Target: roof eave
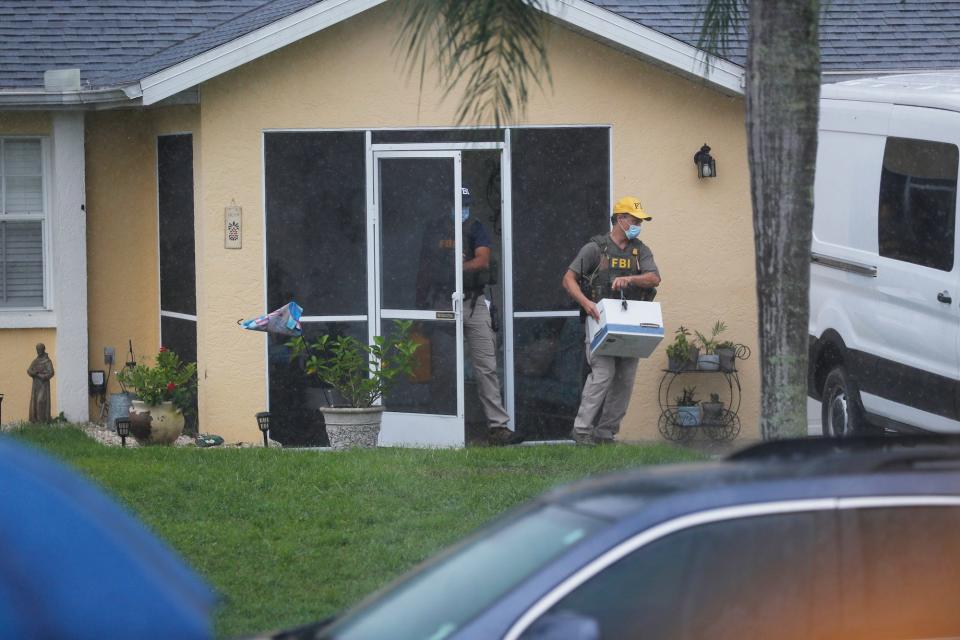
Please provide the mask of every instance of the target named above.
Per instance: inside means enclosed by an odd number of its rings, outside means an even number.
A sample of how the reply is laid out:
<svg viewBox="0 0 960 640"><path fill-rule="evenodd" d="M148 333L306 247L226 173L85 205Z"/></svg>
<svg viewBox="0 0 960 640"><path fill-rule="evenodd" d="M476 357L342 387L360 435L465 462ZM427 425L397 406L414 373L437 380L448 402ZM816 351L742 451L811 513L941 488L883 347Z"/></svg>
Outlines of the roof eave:
<svg viewBox="0 0 960 640"><path fill-rule="evenodd" d="M120 87L56 92L43 89L24 89L0 90L0 110L66 110L107 109L142 105L141 93L139 84L133 84L125 87Z"/></svg>

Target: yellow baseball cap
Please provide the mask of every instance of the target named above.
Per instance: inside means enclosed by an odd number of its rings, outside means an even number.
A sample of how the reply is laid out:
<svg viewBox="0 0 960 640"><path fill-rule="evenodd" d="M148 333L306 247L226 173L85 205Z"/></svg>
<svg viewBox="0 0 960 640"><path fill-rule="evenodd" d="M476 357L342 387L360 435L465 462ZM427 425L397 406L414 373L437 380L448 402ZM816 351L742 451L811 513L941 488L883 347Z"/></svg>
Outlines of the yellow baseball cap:
<svg viewBox="0 0 960 640"><path fill-rule="evenodd" d="M639 219L646 221L652 220L651 216L645 212L639 199L632 196L628 196L620 199L614 204L613 214L619 214L623 213L631 215Z"/></svg>

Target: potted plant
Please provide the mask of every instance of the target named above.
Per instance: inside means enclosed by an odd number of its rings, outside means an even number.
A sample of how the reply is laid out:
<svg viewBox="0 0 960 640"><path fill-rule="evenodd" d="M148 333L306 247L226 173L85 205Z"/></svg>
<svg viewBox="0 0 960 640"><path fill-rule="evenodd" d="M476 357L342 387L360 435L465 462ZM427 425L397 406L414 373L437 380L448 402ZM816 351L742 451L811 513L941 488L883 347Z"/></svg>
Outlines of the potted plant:
<svg viewBox="0 0 960 640"><path fill-rule="evenodd" d="M728 340L717 343L715 352L719 359L720 370L726 372L731 372L735 370L736 351L737 351L735 343Z"/></svg>
<svg viewBox="0 0 960 640"><path fill-rule="evenodd" d="M145 364L138 364L117 372L118 379L124 387L131 390L135 395L129 410L131 435L141 444L171 444L181 435L184 424L184 412L192 410L197 386L196 363L183 363L173 351L161 347L152 367Z"/></svg>
<svg viewBox="0 0 960 640"><path fill-rule="evenodd" d="M677 414L678 424L682 426L698 426L702 420L702 409L696 397L696 387L685 387L681 395L675 398L675 402L677 406Z"/></svg>
<svg viewBox="0 0 960 640"><path fill-rule="evenodd" d="M336 391L345 401L345 406L320 407L332 449L344 449L352 447L376 447L384 406L376 404L402 376L411 376L415 359L415 353L420 344L409 337L412 321L396 321L395 331L390 337L374 336L372 344L366 344L350 336L333 337L325 335L310 343L300 336L287 343L291 350L291 359L302 358L306 375L315 377Z"/></svg>
<svg viewBox="0 0 960 640"><path fill-rule="evenodd" d="M711 329L711 335L708 339L703 333L696 331L696 333L699 343L704 352L698 356L698 368L707 371L717 371L720 367L719 357L716 353L716 348L719 343L718 336L726 330L726 325L718 319Z"/></svg>
<svg viewBox="0 0 960 640"><path fill-rule="evenodd" d="M680 326L675 332L675 337L673 342L667 347L666 351L668 359L668 369L671 371L680 371L695 368L697 359L698 347L689 340L690 332L686 327Z"/></svg>
<svg viewBox="0 0 960 640"><path fill-rule="evenodd" d="M701 402L702 414L702 419L704 424L716 425L722 423L724 403L720 399L718 393L711 393L709 402L705 401Z"/></svg>

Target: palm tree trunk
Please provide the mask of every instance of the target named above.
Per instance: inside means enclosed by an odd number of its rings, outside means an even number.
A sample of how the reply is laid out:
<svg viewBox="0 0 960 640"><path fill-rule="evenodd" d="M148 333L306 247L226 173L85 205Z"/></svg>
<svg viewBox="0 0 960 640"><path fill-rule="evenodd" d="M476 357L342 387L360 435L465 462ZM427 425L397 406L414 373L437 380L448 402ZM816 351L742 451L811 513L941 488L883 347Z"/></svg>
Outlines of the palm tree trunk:
<svg viewBox="0 0 960 640"><path fill-rule="evenodd" d="M746 114L755 236L761 380L761 433L764 440L807 435L806 417L806 392L808 349L809 276L820 79L820 56L818 38L820 0L750 0L746 96Z"/></svg>

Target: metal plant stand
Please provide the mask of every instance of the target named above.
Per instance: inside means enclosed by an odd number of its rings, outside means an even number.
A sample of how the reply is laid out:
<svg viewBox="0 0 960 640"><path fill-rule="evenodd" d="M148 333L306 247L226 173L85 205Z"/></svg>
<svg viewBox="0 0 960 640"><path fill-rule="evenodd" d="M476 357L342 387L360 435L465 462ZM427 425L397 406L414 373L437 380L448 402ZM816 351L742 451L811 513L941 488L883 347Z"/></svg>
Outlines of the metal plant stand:
<svg viewBox="0 0 960 640"><path fill-rule="evenodd" d="M740 432L741 424L738 414L741 403L741 385L736 367L731 370L721 370L715 371L696 369L664 370L659 384L658 399L660 413L658 428L662 436L668 440L679 442L691 440L699 430L709 438L716 441L726 441L734 439ZM724 378L727 388L726 401L718 417L704 417L698 425L687 424L685 419L681 417L678 406L671 401L673 384L679 376L695 376L718 375ZM746 360L750 354L749 349L743 345L737 345L737 360Z"/></svg>

